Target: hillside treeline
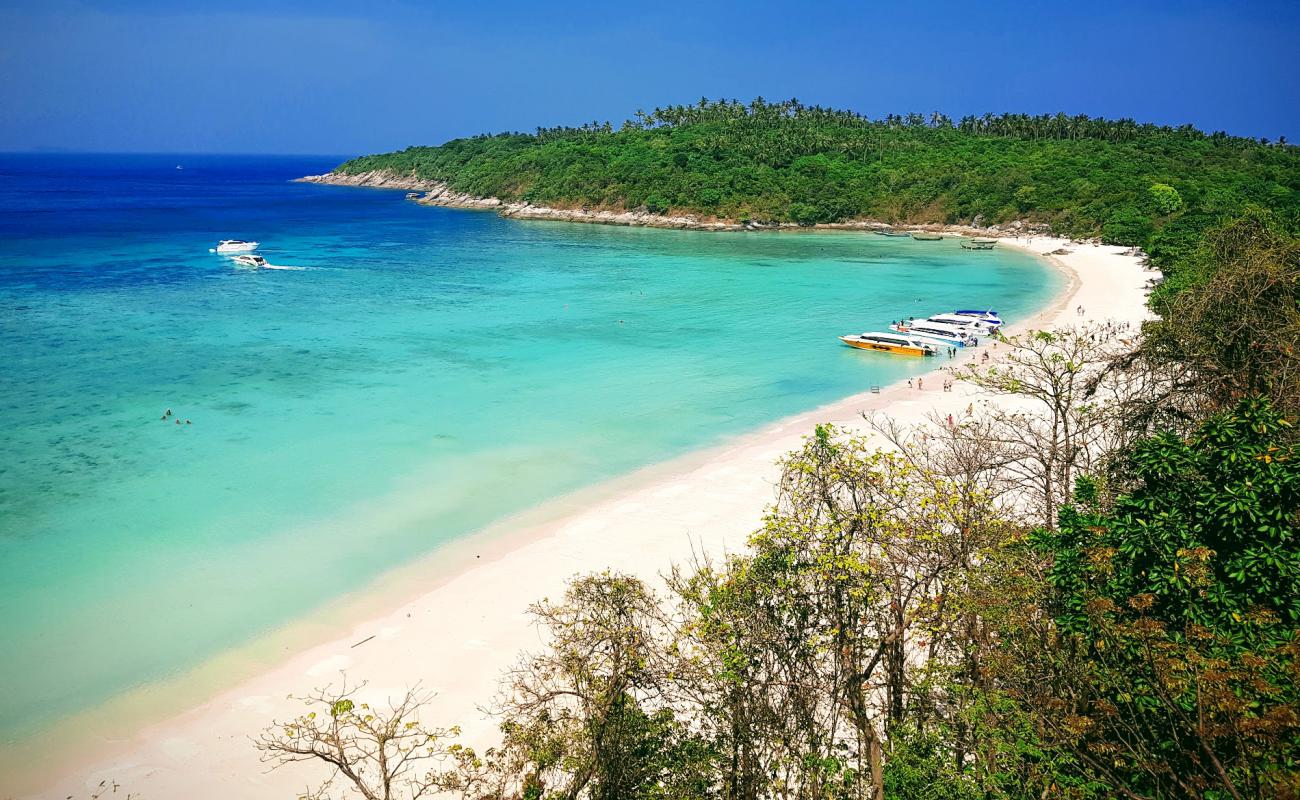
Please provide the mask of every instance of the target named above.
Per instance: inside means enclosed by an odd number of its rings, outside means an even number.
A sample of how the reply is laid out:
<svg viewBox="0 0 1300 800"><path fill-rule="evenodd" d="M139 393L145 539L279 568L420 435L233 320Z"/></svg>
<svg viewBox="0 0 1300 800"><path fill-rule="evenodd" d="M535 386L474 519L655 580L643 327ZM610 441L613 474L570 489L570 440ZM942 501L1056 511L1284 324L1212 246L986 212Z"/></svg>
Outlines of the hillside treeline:
<svg viewBox="0 0 1300 800"><path fill-rule="evenodd" d="M1190 249L1206 229L1253 206L1294 217L1300 202L1300 156L1294 146L1177 127L1069 115L987 115L953 120L941 114L892 115L882 119L790 101L771 104L759 98L748 104L727 100L653 109L615 126L607 122L459 139L440 145L352 159L336 169L345 174L379 169L446 182L457 191L540 205L691 213L741 221L813 224L863 218L900 223L1002 223L1019 220L1048 226L1056 234L1144 247L1158 261Z"/></svg>

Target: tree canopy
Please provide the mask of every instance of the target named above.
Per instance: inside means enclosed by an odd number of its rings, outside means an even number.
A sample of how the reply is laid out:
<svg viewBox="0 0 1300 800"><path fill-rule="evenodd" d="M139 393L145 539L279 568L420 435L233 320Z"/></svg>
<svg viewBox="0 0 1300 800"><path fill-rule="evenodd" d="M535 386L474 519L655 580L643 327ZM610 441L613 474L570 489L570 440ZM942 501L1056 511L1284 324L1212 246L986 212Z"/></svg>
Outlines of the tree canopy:
<svg viewBox="0 0 1300 800"><path fill-rule="evenodd" d="M1197 130L1083 116L1003 114L953 119L939 113L892 115L876 121L854 112L759 98L747 104L725 100L641 111L618 127L607 122L474 137L349 160L335 170L349 175L378 169L447 183L455 191L547 206L682 212L741 221L819 223L863 218L902 223L999 223L1018 220L1047 225L1056 234L1079 237L1101 236L1116 244L1146 246L1159 258L1195 241L1206 228L1251 206L1282 210L1293 219L1300 204L1300 158L1295 147Z"/></svg>

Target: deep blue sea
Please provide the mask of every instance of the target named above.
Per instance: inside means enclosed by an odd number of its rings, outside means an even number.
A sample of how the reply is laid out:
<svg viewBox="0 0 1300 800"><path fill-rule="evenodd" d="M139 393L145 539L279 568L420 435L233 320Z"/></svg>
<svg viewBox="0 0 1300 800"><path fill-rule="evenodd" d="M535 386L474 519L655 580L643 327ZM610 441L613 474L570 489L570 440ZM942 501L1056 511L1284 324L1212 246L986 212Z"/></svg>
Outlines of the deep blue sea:
<svg viewBox="0 0 1300 800"><path fill-rule="evenodd" d="M559 495L709 445L747 429L928 368L921 360L852 350L837 343L838 334L881 328L899 316L992 305L1011 321L1046 303L1063 281L1049 266L1016 251L965 252L954 241L922 242L853 233L702 233L504 220L491 213L418 207L397 192L296 184L290 178L329 170L341 158L35 155L0 155L0 564L0 613L7 634L0 652L0 741L15 741L120 693L166 679L293 621L468 532ZM222 238L256 239L269 262L302 270L243 270L207 250Z"/></svg>

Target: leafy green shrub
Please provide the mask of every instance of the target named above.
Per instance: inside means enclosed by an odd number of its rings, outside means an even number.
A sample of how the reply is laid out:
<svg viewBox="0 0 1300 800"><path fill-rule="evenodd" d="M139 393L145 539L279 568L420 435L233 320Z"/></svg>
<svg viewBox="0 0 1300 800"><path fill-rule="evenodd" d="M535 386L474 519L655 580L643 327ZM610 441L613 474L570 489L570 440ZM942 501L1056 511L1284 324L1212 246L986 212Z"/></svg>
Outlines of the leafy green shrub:
<svg viewBox="0 0 1300 800"><path fill-rule="evenodd" d="M1295 777L1290 771L1300 759L1300 689L1294 679L1300 660L1300 457L1293 426L1263 399L1249 399L1207 421L1188 439L1168 432L1139 442L1126 457L1127 479L1134 487L1107 504L1090 481L1081 482L1075 507L1062 510L1059 531L1038 533L1037 541L1052 556L1051 581L1063 653L1073 653L1072 676L1066 691L1046 689L1028 701L1053 715L1042 720L1058 745L1070 749L1101 780L1145 796L1270 797Z"/></svg>
<svg viewBox="0 0 1300 800"><path fill-rule="evenodd" d="M803 203L794 203L789 208L789 215L791 220L803 226L812 226L821 220L821 212L815 207L809 204Z"/></svg>
<svg viewBox="0 0 1300 800"><path fill-rule="evenodd" d="M650 195L644 202L646 209L653 214L665 214L669 209L669 202L659 195Z"/></svg>
<svg viewBox="0 0 1300 800"><path fill-rule="evenodd" d="M1176 188L1166 184L1158 183L1153 185L1147 190L1158 212L1162 214L1170 214L1181 209L1183 205L1183 200Z"/></svg>
<svg viewBox="0 0 1300 800"><path fill-rule="evenodd" d="M1140 246L1145 244L1155 229L1150 219L1140 211L1130 206L1113 211L1102 229L1102 241L1108 244L1128 246Z"/></svg>

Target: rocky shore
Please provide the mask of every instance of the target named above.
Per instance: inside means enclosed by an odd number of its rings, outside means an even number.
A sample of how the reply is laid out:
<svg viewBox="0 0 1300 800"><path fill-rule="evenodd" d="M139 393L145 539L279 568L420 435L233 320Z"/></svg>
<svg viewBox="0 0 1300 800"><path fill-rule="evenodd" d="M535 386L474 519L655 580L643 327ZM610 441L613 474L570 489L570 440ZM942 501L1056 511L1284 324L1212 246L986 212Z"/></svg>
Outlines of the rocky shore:
<svg viewBox="0 0 1300 800"><path fill-rule="evenodd" d="M690 230L719 231L806 230L810 227L791 223L763 223L704 218L693 215L663 215L641 210L607 210L583 208L567 209L504 201L495 197L479 197L455 191L442 182L378 170L354 174L329 173L298 178L298 182L412 191L424 193L414 201L423 205L496 211L500 216L512 218ZM1045 231L1048 226L1027 224L1017 221L999 226L925 224L898 226L902 229L972 236L1021 236ZM820 223L810 228L827 230L869 230L894 227L887 223L870 220L856 220L836 223Z"/></svg>
<svg viewBox="0 0 1300 800"><path fill-rule="evenodd" d="M620 211L579 209L565 209L521 203L508 203L494 197L479 197L454 191L444 183L421 179L412 175L401 176L383 170L348 175L333 173L298 178L299 182L424 192L415 202L426 205L471 209L488 209L497 211L503 217L632 226L685 229L742 231L746 226L736 222L704 220L694 216L659 215L643 211Z"/></svg>
<svg viewBox="0 0 1300 800"><path fill-rule="evenodd" d="M428 205L478 209L498 209L504 205L498 198L483 198L453 191L443 182L426 180L411 176L400 176L383 170L352 174L329 173L302 177L296 182L415 191L424 193L418 202Z"/></svg>

